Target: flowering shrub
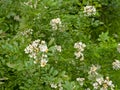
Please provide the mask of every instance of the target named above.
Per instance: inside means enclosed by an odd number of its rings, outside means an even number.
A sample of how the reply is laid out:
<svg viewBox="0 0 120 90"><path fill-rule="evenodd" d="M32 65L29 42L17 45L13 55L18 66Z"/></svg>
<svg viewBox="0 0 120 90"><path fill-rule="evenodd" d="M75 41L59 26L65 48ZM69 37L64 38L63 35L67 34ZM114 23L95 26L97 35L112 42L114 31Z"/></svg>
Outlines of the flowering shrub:
<svg viewBox="0 0 120 90"><path fill-rule="evenodd" d="M120 80L119 76L120 70L120 31L119 33L120 25L119 25L120 21L119 17L120 13L119 8L120 4L119 0L1 0L0 3L0 90L62 90L120 90Z"/></svg>

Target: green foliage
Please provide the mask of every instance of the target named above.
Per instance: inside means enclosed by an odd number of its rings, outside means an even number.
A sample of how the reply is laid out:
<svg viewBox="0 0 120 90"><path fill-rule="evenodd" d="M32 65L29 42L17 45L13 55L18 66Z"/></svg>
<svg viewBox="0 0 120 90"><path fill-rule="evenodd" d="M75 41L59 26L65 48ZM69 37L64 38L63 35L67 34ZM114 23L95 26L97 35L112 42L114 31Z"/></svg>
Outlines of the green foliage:
<svg viewBox="0 0 120 90"><path fill-rule="evenodd" d="M120 90L120 77L119 79L120 70L114 70L112 67L112 63L116 60L114 59L120 60L120 54L117 50L117 46L120 41L120 16L119 18L120 12L120 4L119 0L0 0L0 90L55 90L84 90L88 88L94 90L93 86L94 80L89 79L89 73L91 65L100 65L98 72L101 76L105 77L109 76L115 86L115 90ZM47 57L48 55L48 61L45 67L41 67L41 63L34 64L34 58L30 58L28 54L25 53L25 48L29 45L36 39L45 40L48 47ZM75 51L74 44L77 42L83 42L86 46L84 51L81 52L84 54L84 61L81 61L75 57ZM96 14L89 16L85 16L84 9L83 8L88 5L94 6L96 9ZM53 30L53 28L49 21L60 17L61 22L60 26L57 22L57 30ZM80 85L75 79L79 77L85 78L84 85ZM62 50L56 50L56 45L60 45ZM40 52L38 52L38 56L42 57ZM52 87L53 84L58 87Z"/></svg>

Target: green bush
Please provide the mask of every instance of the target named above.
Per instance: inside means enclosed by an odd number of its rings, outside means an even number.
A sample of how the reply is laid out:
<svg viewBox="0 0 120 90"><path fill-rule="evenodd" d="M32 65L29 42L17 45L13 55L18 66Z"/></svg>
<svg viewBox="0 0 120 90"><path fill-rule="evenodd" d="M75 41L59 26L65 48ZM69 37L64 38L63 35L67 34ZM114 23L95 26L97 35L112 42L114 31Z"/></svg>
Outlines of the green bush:
<svg viewBox="0 0 120 90"><path fill-rule="evenodd" d="M120 7L119 9L120 4L119 0L1 0L0 3L0 90L62 90L120 90L120 80L119 76L120 72L120 37L120 16Z"/></svg>

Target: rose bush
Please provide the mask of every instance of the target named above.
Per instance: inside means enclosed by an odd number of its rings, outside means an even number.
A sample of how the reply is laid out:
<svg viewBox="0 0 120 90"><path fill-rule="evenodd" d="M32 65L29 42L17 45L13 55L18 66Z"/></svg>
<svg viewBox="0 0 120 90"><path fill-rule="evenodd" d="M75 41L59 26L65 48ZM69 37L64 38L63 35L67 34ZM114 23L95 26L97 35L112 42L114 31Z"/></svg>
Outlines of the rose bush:
<svg viewBox="0 0 120 90"><path fill-rule="evenodd" d="M120 80L119 76L120 72L120 37L120 24L119 26L120 21L119 17L120 13L119 8L120 4L119 0L1 0L0 3L0 90L120 90Z"/></svg>

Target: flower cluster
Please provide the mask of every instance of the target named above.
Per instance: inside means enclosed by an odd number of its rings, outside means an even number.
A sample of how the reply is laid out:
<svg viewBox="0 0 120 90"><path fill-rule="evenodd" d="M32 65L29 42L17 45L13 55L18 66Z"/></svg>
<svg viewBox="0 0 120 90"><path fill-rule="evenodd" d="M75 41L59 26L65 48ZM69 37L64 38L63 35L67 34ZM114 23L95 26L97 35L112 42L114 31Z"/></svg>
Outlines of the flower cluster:
<svg viewBox="0 0 120 90"><path fill-rule="evenodd" d="M120 68L120 61L119 60L115 60L112 64L114 70L119 70Z"/></svg>
<svg viewBox="0 0 120 90"><path fill-rule="evenodd" d="M114 90L114 86L115 87L111 80L109 80L109 77L107 77L104 79L102 75L101 75L96 71L101 67L99 65L95 66L96 65L92 65L90 68L90 71L88 72L89 76L88 77L90 78L87 78L93 81L92 87L93 85L94 90Z"/></svg>
<svg viewBox="0 0 120 90"><path fill-rule="evenodd" d="M24 51L25 51L25 53L29 54L29 57L35 59L34 63L36 64L36 63L40 62L42 68L43 67L44 67L48 61L47 55L48 49L48 48L45 41L40 41L39 39L34 41L32 43L26 47ZM40 53L40 54L39 55L39 53Z"/></svg>
<svg viewBox="0 0 120 90"><path fill-rule="evenodd" d="M97 14L96 13L96 8L93 6L85 6L84 9L84 11L83 11L86 16L89 16Z"/></svg>
<svg viewBox="0 0 120 90"><path fill-rule="evenodd" d="M95 90L106 90L111 89L109 90L114 90L114 86L115 87L111 80L109 80L109 77L107 77L104 79L103 77L99 77L98 79L97 77L95 83L93 83L93 86Z"/></svg>
<svg viewBox="0 0 120 90"><path fill-rule="evenodd" d="M83 86L85 78L76 78L76 82L77 80L81 86Z"/></svg>
<svg viewBox="0 0 120 90"><path fill-rule="evenodd" d="M76 43L74 44L74 48L78 50L73 54L76 56L76 59L79 59L79 57L81 61L84 60L84 56L82 52L83 52L85 47L87 46L81 42Z"/></svg>
<svg viewBox="0 0 120 90"><path fill-rule="evenodd" d="M51 25L53 30L57 30L59 26L60 28L61 26L61 22L60 18L55 18L57 19L53 19L50 21L50 25Z"/></svg>
<svg viewBox="0 0 120 90"><path fill-rule="evenodd" d="M24 36L28 36L32 34L33 33L33 29L28 29L20 33Z"/></svg>
<svg viewBox="0 0 120 90"><path fill-rule="evenodd" d="M99 66L92 65L90 68L90 71L88 73L89 75L93 75L94 76L98 75L97 70L101 67Z"/></svg>
<svg viewBox="0 0 120 90"><path fill-rule="evenodd" d="M59 90L63 90L62 84L61 83L55 84L56 83L52 83L50 84L51 88L55 88L53 89L59 88Z"/></svg>

